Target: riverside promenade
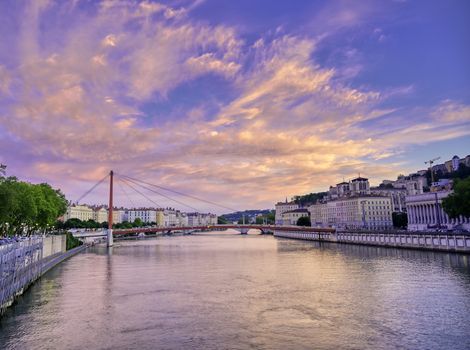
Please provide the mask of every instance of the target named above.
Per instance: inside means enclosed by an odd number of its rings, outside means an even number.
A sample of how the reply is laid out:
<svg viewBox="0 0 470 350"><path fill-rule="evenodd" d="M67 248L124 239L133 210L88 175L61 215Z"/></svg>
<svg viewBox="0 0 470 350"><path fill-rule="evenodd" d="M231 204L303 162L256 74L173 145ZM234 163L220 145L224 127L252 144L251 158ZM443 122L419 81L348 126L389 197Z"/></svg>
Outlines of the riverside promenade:
<svg viewBox="0 0 470 350"><path fill-rule="evenodd" d="M85 244L66 251L66 235L50 236L45 237L41 236L21 237L4 244L0 245L0 317L8 307L12 305L16 298L22 294L25 290L39 278L53 267L68 258L84 250L87 246Z"/></svg>
<svg viewBox="0 0 470 350"><path fill-rule="evenodd" d="M413 249L454 252L460 252L470 254L470 234L450 234L438 232L371 232L367 231L353 232L341 232L323 233L290 231L274 231L274 236L277 237L306 240L337 243L365 245Z"/></svg>

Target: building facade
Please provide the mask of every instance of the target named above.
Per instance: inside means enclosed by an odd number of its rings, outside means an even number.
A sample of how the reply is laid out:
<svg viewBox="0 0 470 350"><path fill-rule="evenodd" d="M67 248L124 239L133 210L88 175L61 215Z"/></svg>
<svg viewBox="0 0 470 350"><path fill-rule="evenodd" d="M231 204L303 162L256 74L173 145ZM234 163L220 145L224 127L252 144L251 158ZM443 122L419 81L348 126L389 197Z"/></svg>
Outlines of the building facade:
<svg viewBox="0 0 470 350"><path fill-rule="evenodd" d="M176 210L169 208L168 208L164 210L164 227L173 227L178 226L178 223L176 215Z"/></svg>
<svg viewBox="0 0 470 350"><path fill-rule="evenodd" d="M98 223L103 223L108 221L108 210L103 207L93 208L93 220Z"/></svg>
<svg viewBox="0 0 470 350"><path fill-rule="evenodd" d="M68 207L66 212L63 217L63 220L66 221L73 218L83 221L93 220L94 218L94 214L93 209L87 206L83 205L73 205Z"/></svg>
<svg viewBox="0 0 470 350"><path fill-rule="evenodd" d="M442 200L452 193L452 191L441 191L437 192L430 192L419 195L411 196L406 196L406 201L408 221L408 230L415 231L422 231L439 229L446 229L450 230L460 228L466 230L470 230L470 218L462 217L462 216L456 219L451 219L445 212L442 207Z"/></svg>
<svg viewBox="0 0 470 350"><path fill-rule="evenodd" d="M138 217L142 222L149 223L156 223L157 219L157 210L152 208L141 208L139 209L132 209L128 210L128 221L130 222L134 222Z"/></svg>
<svg viewBox="0 0 470 350"><path fill-rule="evenodd" d="M406 196L408 192L406 188L395 188L375 187L371 187L371 194L377 196L386 197L390 197L392 204L392 211L397 212L406 212Z"/></svg>
<svg viewBox="0 0 470 350"><path fill-rule="evenodd" d="M350 194L353 196L358 196L369 195L370 193L370 187L368 179L359 176L359 177L352 180L351 179L350 188Z"/></svg>
<svg viewBox="0 0 470 350"><path fill-rule="evenodd" d="M323 203L318 203L309 207L312 226L317 227L333 227L343 229L389 229L393 227L392 215L393 209L391 198L387 197L368 195L370 196L361 196L341 198Z"/></svg>
<svg viewBox="0 0 470 350"><path fill-rule="evenodd" d="M275 206L275 224L278 225L283 225L283 219L282 215L284 212L291 211L297 209L299 209L299 205L297 203L293 202L289 202L288 203L287 198L285 202L278 202Z"/></svg>
<svg viewBox="0 0 470 350"><path fill-rule="evenodd" d="M307 217L310 215L308 209L304 208L299 208L293 210L287 211L282 214L282 225L297 225L297 222L300 217Z"/></svg>

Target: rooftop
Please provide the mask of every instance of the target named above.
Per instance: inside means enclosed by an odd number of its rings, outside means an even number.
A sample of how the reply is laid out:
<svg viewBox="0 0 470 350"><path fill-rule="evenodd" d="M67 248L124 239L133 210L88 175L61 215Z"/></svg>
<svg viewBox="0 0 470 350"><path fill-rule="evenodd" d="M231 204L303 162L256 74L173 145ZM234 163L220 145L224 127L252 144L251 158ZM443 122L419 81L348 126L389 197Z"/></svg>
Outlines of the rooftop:
<svg viewBox="0 0 470 350"><path fill-rule="evenodd" d="M290 213L308 213L308 209L304 208L298 208L300 209L296 209L284 212L283 214Z"/></svg>

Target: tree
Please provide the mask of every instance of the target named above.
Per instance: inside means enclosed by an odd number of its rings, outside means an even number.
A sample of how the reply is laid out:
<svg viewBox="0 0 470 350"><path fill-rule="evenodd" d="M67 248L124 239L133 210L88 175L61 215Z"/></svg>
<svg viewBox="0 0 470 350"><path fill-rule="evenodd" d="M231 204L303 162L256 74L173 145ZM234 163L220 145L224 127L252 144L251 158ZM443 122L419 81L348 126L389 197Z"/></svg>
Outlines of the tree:
<svg viewBox="0 0 470 350"><path fill-rule="evenodd" d="M263 215L261 216L257 216L255 220L255 224L261 225L265 223L265 216Z"/></svg>
<svg viewBox="0 0 470 350"><path fill-rule="evenodd" d="M306 206L306 204L311 203L313 204L327 195L327 192L320 192L316 193L311 193L304 195L299 196L295 196L293 197L293 201L301 206Z"/></svg>
<svg viewBox="0 0 470 350"><path fill-rule="evenodd" d="M407 214L406 213L398 212L393 212L392 215L393 226L397 228L399 228L403 229L407 228L408 222Z"/></svg>
<svg viewBox="0 0 470 350"><path fill-rule="evenodd" d="M470 177L460 180L456 179L454 186L454 192L445 198L443 200L442 205L444 210L450 218L457 218L461 215L465 217L470 217Z"/></svg>
<svg viewBox="0 0 470 350"><path fill-rule="evenodd" d="M53 189L49 184L33 184L20 181L15 177L6 177L0 176L0 235L29 234L38 229L46 229L54 226L58 217L65 213L67 202L64 195L58 190Z"/></svg>
<svg viewBox="0 0 470 350"><path fill-rule="evenodd" d="M218 219L217 217L218 224L228 224L228 223L227 219L223 216L218 216Z"/></svg>
<svg viewBox="0 0 470 350"><path fill-rule="evenodd" d="M136 218L133 223L133 227L142 227L143 225L143 223L141 219L140 218Z"/></svg>
<svg viewBox="0 0 470 350"><path fill-rule="evenodd" d="M297 226L311 226L311 221L309 216L302 216L304 217L300 217L297 221Z"/></svg>

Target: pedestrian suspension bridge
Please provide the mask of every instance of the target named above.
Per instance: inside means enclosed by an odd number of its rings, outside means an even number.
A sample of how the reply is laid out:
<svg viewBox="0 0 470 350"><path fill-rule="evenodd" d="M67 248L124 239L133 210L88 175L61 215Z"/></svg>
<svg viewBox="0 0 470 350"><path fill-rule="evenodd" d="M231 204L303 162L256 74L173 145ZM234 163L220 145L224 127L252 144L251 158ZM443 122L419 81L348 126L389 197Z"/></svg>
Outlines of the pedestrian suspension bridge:
<svg viewBox="0 0 470 350"><path fill-rule="evenodd" d="M76 200L75 204L79 204L80 202L100 185L109 179L108 225L108 229L98 232L86 232L73 234L78 238L92 237L107 237L107 246L113 246L113 236L118 236L147 233L156 233L160 232L169 233L177 231L188 232L197 231L220 230L234 229L238 231L242 234L247 234L250 229L257 229L262 233L275 231L331 233L335 232L335 229L292 226L245 224L228 224L185 226L160 227L156 226L138 227L122 229L113 229L114 191L114 185L115 179L122 193L126 196L130 203L134 204L128 192L125 188L129 189L151 203L158 208L164 208L151 197L157 195L166 199L174 202L181 206L189 208L198 212L199 210L193 206L182 200L170 197L169 192L176 196L190 199L216 207L236 212L237 210L221 204L178 191L159 185L110 171L110 172ZM151 193L151 195L144 193L144 190Z"/></svg>

